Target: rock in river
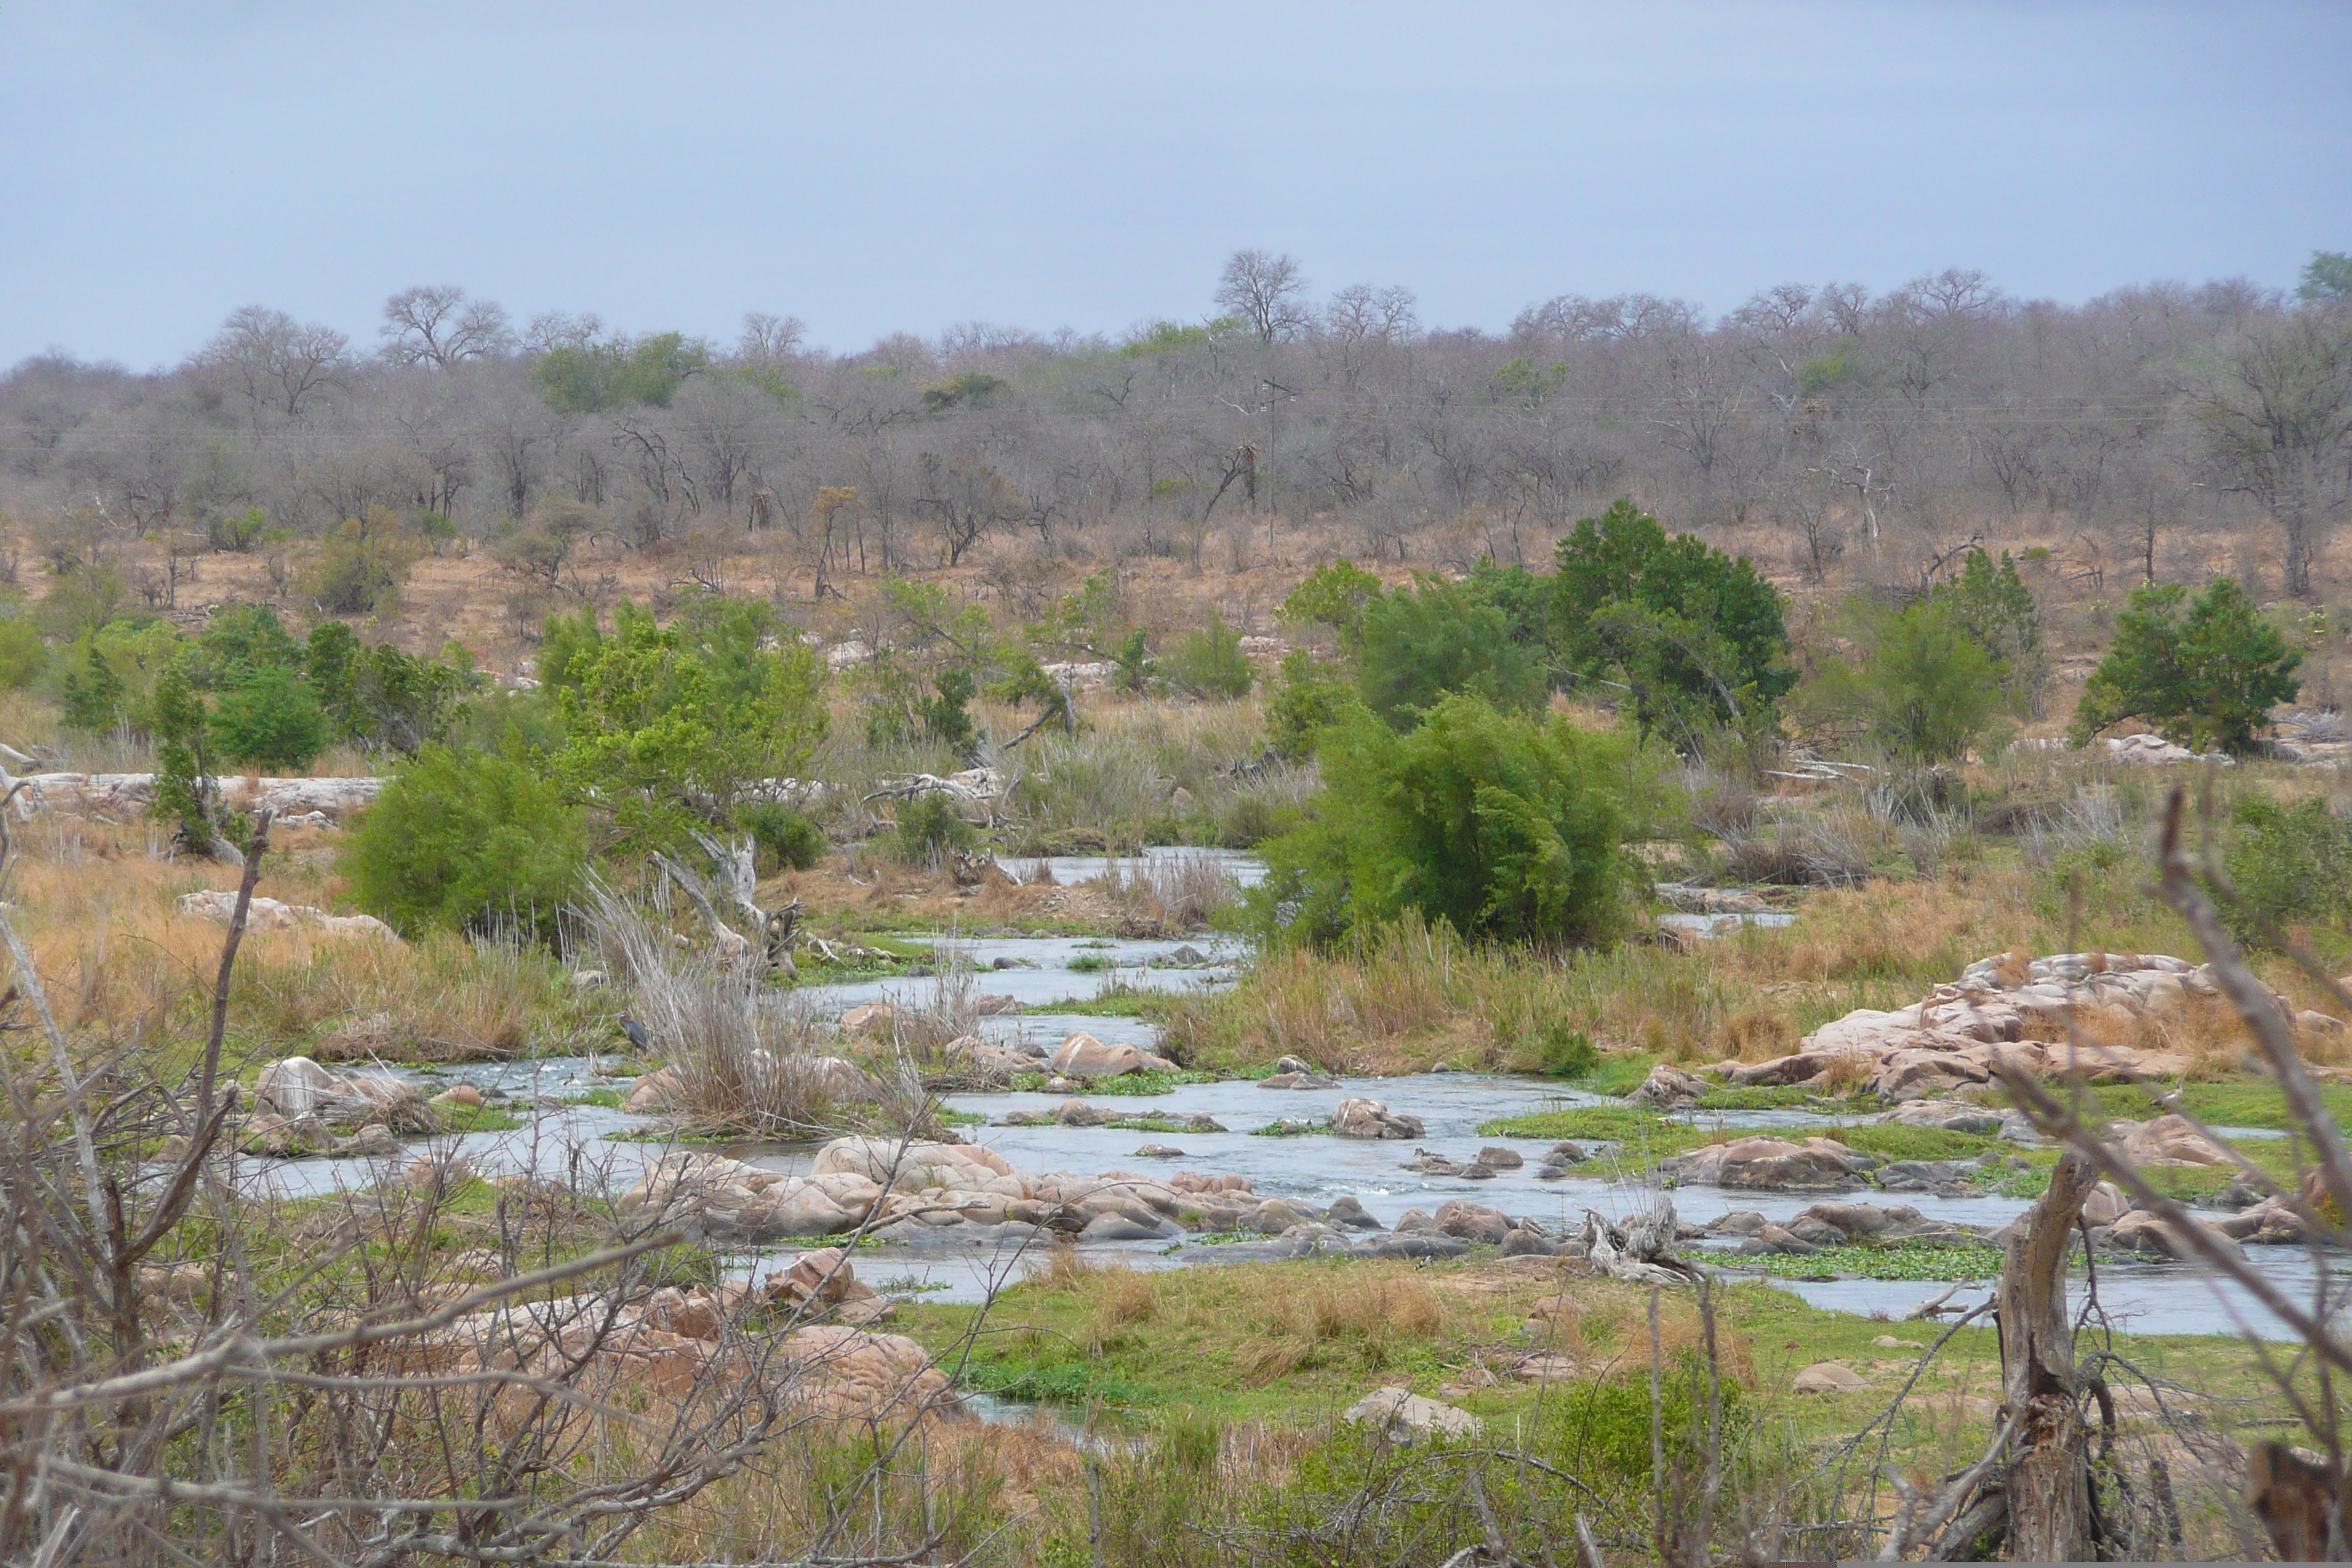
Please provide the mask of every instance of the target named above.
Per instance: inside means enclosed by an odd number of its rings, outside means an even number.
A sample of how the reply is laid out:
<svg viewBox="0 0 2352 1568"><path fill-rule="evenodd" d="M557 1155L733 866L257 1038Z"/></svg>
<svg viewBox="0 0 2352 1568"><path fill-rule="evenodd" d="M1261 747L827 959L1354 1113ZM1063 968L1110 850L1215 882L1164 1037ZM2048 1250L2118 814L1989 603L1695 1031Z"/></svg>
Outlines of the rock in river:
<svg viewBox="0 0 2352 1568"><path fill-rule="evenodd" d="M1391 1113L1381 1102L1366 1099L1353 1098L1342 1100L1333 1112L1331 1130L1337 1136L1368 1140L1418 1138L1425 1135L1423 1125L1417 1117Z"/></svg>

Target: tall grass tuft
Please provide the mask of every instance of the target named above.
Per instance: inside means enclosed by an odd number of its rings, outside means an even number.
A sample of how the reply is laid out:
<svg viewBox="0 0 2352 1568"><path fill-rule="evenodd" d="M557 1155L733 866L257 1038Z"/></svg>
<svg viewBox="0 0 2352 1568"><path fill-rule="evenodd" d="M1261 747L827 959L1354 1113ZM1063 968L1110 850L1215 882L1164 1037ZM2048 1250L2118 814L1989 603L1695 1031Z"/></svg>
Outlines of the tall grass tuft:
<svg viewBox="0 0 2352 1568"><path fill-rule="evenodd" d="M768 990L760 967L684 952L632 902L598 879L589 885L583 912L609 964L633 986L640 1017L673 1081L667 1104L691 1130L774 1138L811 1139L855 1130L929 1129L936 1112L911 1067L901 1058L866 1068L824 1051L824 1037L804 997Z"/></svg>

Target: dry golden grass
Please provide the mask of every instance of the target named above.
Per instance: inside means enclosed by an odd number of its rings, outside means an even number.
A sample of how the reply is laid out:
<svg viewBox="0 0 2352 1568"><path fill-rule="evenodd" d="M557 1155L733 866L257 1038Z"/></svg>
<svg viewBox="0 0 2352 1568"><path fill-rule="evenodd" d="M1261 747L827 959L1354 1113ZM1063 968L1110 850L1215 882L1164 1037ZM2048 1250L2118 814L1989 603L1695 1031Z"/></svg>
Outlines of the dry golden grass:
<svg viewBox="0 0 2352 1568"><path fill-rule="evenodd" d="M442 932L409 943L297 929L249 931L240 952L232 997L232 1051L257 1059L289 1054L415 1061L575 1049L612 1043L602 1000L572 993L554 959L536 950ZM31 950L60 1025L86 1049L101 1054L142 1044L185 1044L208 1004L226 928L178 910L175 900L193 890L235 888L236 871L209 861L160 858L161 839L146 826L45 816L13 827L19 854L6 890L13 918ZM275 835L257 892L289 903L333 907L331 835L289 829Z"/></svg>
<svg viewBox="0 0 2352 1568"><path fill-rule="evenodd" d="M1585 1376L1599 1378L1648 1364L1652 1344L1646 1293L1578 1280L1536 1301L1528 1317L1538 1348L1567 1355ZM1663 1358L1669 1361L1705 1343L1705 1326L1699 1310L1686 1295L1662 1296L1656 1343ZM1748 1341L1718 1320L1716 1348L1725 1377L1753 1387L1756 1373Z"/></svg>

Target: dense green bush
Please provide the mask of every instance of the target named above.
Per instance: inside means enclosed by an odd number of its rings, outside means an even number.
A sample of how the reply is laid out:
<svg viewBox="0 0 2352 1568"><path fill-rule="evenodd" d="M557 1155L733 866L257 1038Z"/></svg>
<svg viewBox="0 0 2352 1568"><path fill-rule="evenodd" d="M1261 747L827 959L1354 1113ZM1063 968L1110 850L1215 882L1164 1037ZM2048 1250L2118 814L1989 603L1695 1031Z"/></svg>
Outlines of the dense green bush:
<svg viewBox="0 0 2352 1568"><path fill-rule="evenodd" d="M649 612L621 605L613 632L573 656L559 694L567 741L551 765L570 799L595 802L609 847L647 848L677 844L694 828L728 821L745 786L760 780L797 774L826 729L824 662L798 637L777 637L772 606L722 600L660 628Z"/></svg>
<svg viewBox="0 0 2352 1568"><path fill-rule="evenodd" d="M2005 707L2021 715L2036 711L2049 678L2042 645L2038 605L2009 552L2003 551L1997 567L1982 549L1969 550L1959 573L1933 586L1930 600L1948 608L1960 627L1992 658L2000 671Z"/></svg>
<svg viewBox="0 0 2352 1568"><path fill-rule="evenodd" d="M741 806L736 813L736 824L751 835L769 871L781 868L806 870L820 863L830 847L823 829L807 815L778 802L760 801Z"/></svg>
<svg viewBox="0 0 2352 1568"><path fill-rule="evenodd" d="M223 688L266 669L299 669L303 664L304 647L290 636L272 608L253 604L233 604L219 608L194 639L197 671L205 685Z"/></svg>
<svg viewBox="0 0 2352 1568"><path fill-rule="evenodd" d="M62 687L63 721L68 728L92 733L109 732L123 721L125 685L101 649L95 635L86 635L71 648Z"/></svg>
<svg viewBox="0 0 2352 1568"><path fill-rule="evenodd" d="M293 670L279 667L267 667L251 671L218 693L211 718L211 730L218 755L224 762L289 773L305 772L327 742L326 725L313 693Z"/></svg>
<svg viewBox="0 0 2352 1568"><path fill-rule="evenodd" d="M2224 918L2240 940L2252 945L2268 945L2264 925L2274 929L2299 922L2342 922L2352 911L2352 823L2335 814L2326 800L2314 797L2287 805L2260 794L2248 794L2235 804L2224 863L2228 880L2241 901L2222 903Z"/></svg>
<svg viewBox="0 0 2352 1568"><path fill-rule="evenodd" d="M1394 729L1407 729L1443 698L1453 693L1470 693L1496 708L1527 710L1542 703L1549 683L1540 651L1515 639L1509 616L1495 605L1482 603L1462 585L1424 575L1412 589L1387 594L1365 603L1360 626L1359 684L1365 703Z"/></svg>
<svg viewBox="0 0 2352 1568"><path fill-rule="evenodd" d="M2300 686L2294 675L2303 658L2267 623L2232 578L2219 578L2191 602L2180 584L2150 585L2135 590L2105 657L2087 682L2068 737L2078 747L2112 724L2133 717L2157 727L2168 740L2197 749L2252 750L2273 705L2294 700Z"/></svg>
<svg viewBox="0 0 2352 1568"><path fill-rule="evenodd" d="M970 851L978 841L974 829L958 814L950 798L942 793L928 793L907 799L898 809L892 837L898 859L911 866L936 867L950 852Z"/></svg>
<svg viewBox="0 0 2352 1568"><path fill-rule="evenodd" d="M1441 700L1420 726L1401 736L1366 711L1325 732L1319 752L1323 781L1306 824L1261 846L1271 875L1251 896L1252 915L1267 939L1288 935L1325 943L1412 911L1469 936L1547 943L1595 941L1618 930L1623 919L1622 889L1640 874L1621 848L1629 826L1661 798L1650 760L1631 733L1581 731L1563 719L1501 712L1480 697L1462 692Z"/></svg>
<svg viewBox="0 0 2352 1568"><path fill-rule="evenodd" d="M1545 1021L1534 1043L1539 1070L1548 1075L1574 1079L1588 1078L1600 1068L1600 1054L1588 1034L1556 1018Z"/></svg>
<svg viewBox="0 0 2352 1568"><path fill-rule="evenodd" d="M1849 608L1849 629L1857 650L1853 658L1826 661L1795 700L1799 712L1811 721L1854 725L1888 755L1909 763L1930 763L1959 757L1988 730L2002 709L2007 668L1973 637L1949 602L1930 597L1895 610L1858 603Z"/></svg>
<svg viewBox="0 0 2352 1568"><path fill-rule="evenodd" d="M14 616L0 619L0 687L21 690L37 679L48 667L48 651L37 626L28 619Z"/></svg>
<svg viewBox="0 0 2352 1568"><path fill-rule="evenodd" d="M464 704L480 682L469 668L445 658L417 658L387 643L366 646L342 623L325 620L312 629L303 658L303 670L333 734L370 749L387 748L410 756L428 742L447 739Z"/></svg>
<svg viewBox="0 0 2352 1568"><path fill-rule="evenodd" d="M1343 558L1320 566L1295 586L1278 610L1282 618L1296 625L1325 626L1336 636L1343 650L1359 647L1361 621L1366 605L1383 595L1383 584L1378 577L1355 566L1349 560Z"/></svg>
<svg viewBox="0 0 2352 1568"><path fill-rule="evenodd" d="M518 752L459 752L430 743L396 769L375 802L357 818L340 865L360 906L410 936L429 929L489 929L512 925L550 936L587 858L584 814L565 801L537 759Z"/></svg>
<svg viewBox="0 0 2352 1568"><path fill-rule="evenodd" d="M1685 751L1695 746L1699 728L1769 713L1797 678L1784 659L1789 647L1782 595L1744 559L1736 559L1688 534L1669 537L1655 519L1622 498L1598 518L1586 518L1557 546L1552 609L1552 646L1568 669L1588 678L1618 680L1632 689L1636 715L1646 729L1664 729Z"/></svg>
<svg viewBox="0 0 2352 1568"><path fill-rule="evenodd" d="M400 592L419 552L416 544L404 537L395 519L377 508L379 514L366 521L348 520L324 538L306 586L313 603L325 614L389 616L398 610Z"/></svg>
<svg viewBox="0 0 2352 1568"><path fill-rule="evenodd" d="M1285 758L1301 759L1313 755L1319 733L1360 704L1353 684L1303 647L1286 652L1276 679L1269 689L1264 710L1267 744Z"/></svg>
<svg viewBox="0 0 2352 1568"><path fill-rule="evenodd" d="M977 694L977 685L970 670L952 667L939 672L933 679L934 694L920 703L919 711L924 736L968 756L973 751L978 733L968 705Z"/></svg>
<svg viewBox="0 0 2352 1568"><path fill-rule="evenodd" d="M1162 662L1162 675L1178 689L1197 696L1233 699L1245 696L1255 682L1255 668L1240 647L1240 633L1213 612L1206 626L1177 641Z"/></svg>

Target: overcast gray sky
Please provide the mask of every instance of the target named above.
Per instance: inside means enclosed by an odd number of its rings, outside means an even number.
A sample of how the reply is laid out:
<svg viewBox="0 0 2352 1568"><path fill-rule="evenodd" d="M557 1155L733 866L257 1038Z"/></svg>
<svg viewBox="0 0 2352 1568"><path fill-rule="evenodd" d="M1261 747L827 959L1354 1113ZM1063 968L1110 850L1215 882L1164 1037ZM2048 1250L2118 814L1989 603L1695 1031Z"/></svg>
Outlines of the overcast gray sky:
<svg viewBox="0 0 2352 1568"><path fill-rule="evenodd" d="M179 360L238 305L262 301L373 340L382 298L415 282L457 282L525 318L545 309L596 310L616 328L731 336L746 309L799 314L834 349L970 321L1115 332L1147 318L1203 313L1221 258L1249 244L1297 253L1319 291L1357 280L1413 288L1430 324L1500 329L1523 304L1559 293L1650 289L1724 310L1777 280L1852 279L1880 289L1948 265L1983 268L2011 293L2079 300L2130 280L2240 275L2286 285L2313 248L2352 249L2352 6L1843 4L965 5L250 3L5 5L0 30L0 365L49 346L144 367Z"/></svg>

